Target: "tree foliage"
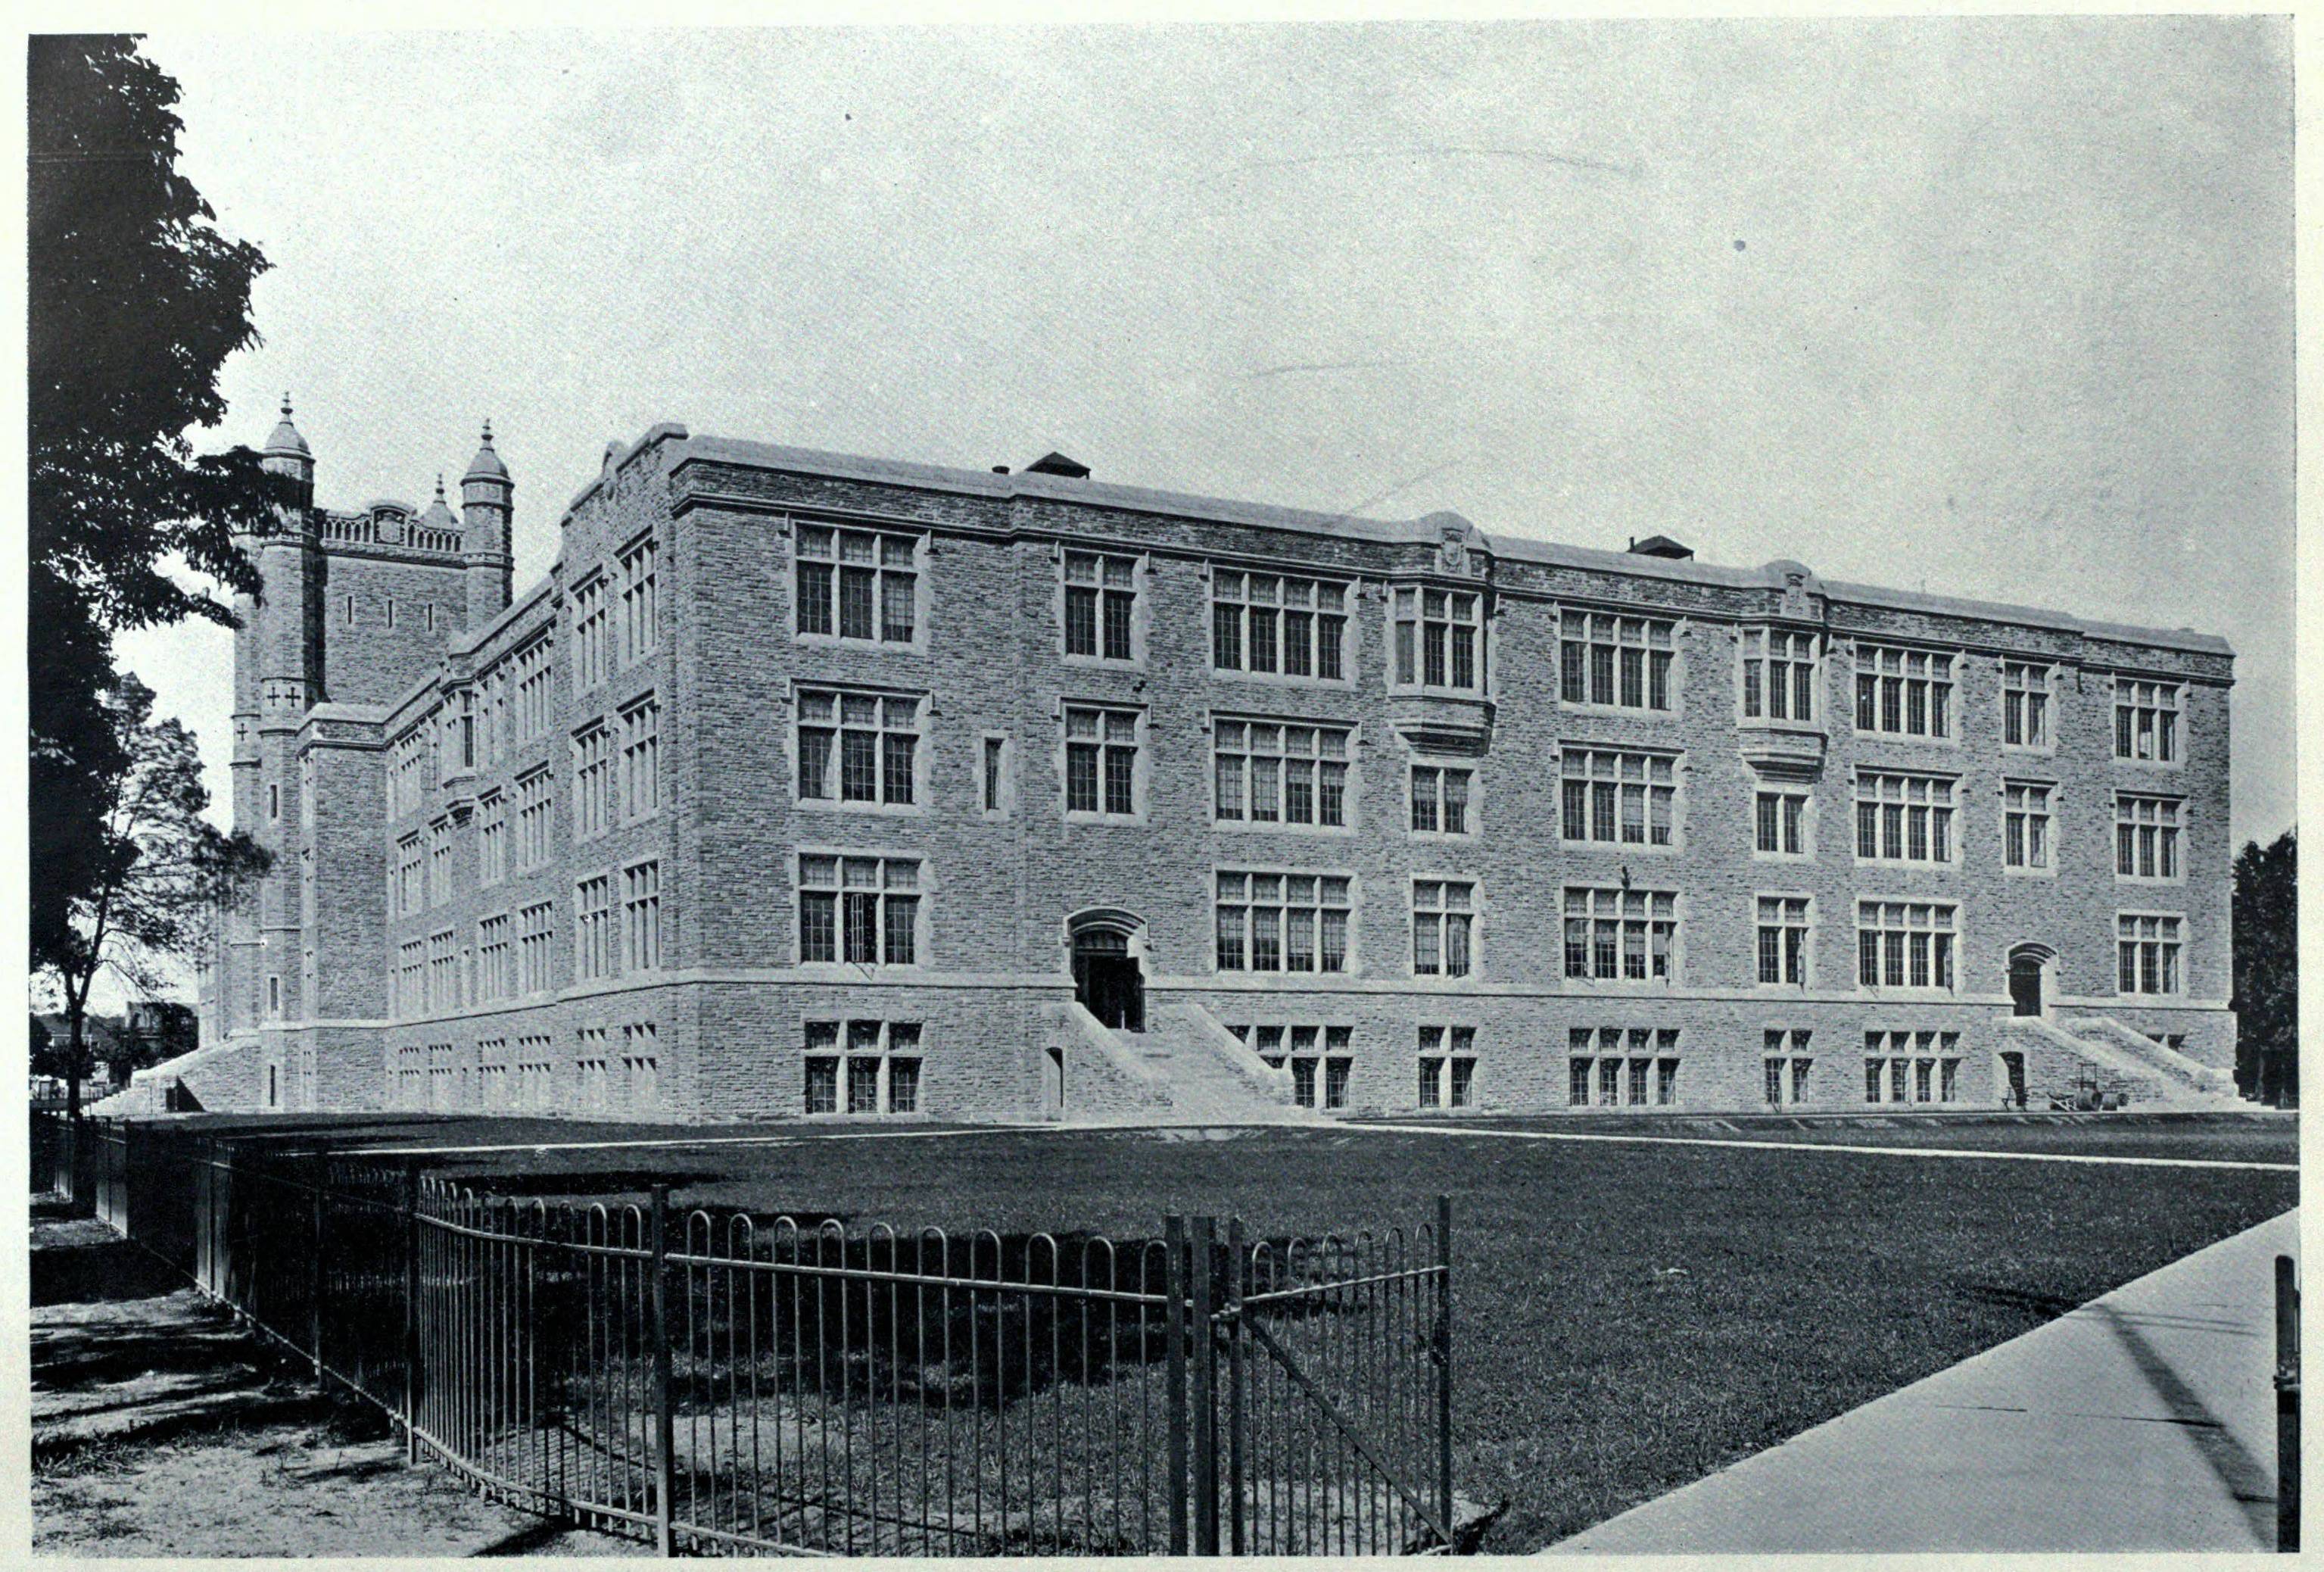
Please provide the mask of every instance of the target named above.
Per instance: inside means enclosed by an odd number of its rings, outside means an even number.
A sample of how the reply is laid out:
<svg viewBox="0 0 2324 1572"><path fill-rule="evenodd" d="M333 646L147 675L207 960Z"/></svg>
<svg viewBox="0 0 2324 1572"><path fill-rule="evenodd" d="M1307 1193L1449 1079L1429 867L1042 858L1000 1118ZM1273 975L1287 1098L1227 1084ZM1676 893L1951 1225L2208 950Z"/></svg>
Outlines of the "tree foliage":
<svg viewBox="0 0 2324 1572"><path fill-rule="evenodd" d="M202 195L178 170L178 86L124 36L32 35L28 45L28 592L32 947L33 966L71 966L72 908L106 874L102 789L128 767L103 697L114 682L110 634L196 616L231 625L232 612L208 587L255 593L259 579L233 534L268 527L284 486L248 448L197 456L187 435L224 417L217 377L226 357L256 341L249 313L252 282L268 264L255 246L223 237Z"/></svg>
<svg viewBox="0 0 2324 1572"><path fill-rule="evenodd" d="M45 966L68 1020L67 1040L51 1048L62 1057L71 1106L78 1107L78 1081L91 1064L86 1039L88 1000L97 979L109 970L135 993L153 994L165 985L167 963L194 956L209 941L213 911L243 901L270 866L271 855L244 832L226 833L204 817L208 801L193 735L177 719L152 720L152 692L133 675L124 675L103 698L124 769L103 784L96 806L98 828L88 889L69 901L67 931Z"/></svg>
<svg viewBox="0 0 2324 1572"><path fill-rule="evenodd" d="M2237 1017L2236 1076L2239 1088L2264 1100L2290 1105L2297 1103L2298 946L2295 831L2287 831L2267 847L2248 842L2235 862L2232 902L2234 1003Z"/></svg>

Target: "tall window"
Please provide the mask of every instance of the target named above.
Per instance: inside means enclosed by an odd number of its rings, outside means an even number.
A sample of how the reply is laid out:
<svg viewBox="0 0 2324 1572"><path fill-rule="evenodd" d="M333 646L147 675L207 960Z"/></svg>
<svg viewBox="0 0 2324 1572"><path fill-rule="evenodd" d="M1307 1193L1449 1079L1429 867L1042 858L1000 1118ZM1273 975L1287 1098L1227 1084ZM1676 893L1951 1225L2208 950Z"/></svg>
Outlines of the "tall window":
<svg viewBox="0 0 2324 1572"><path fill-rule="evenodd" d="M919 861L916 858L802 854L799 859L799 943L801 962L841 961L864 966L916 965L919 901Z"/></svg>
<svg viewBox="0 0 2324 1572"><path fill-rule="evenodd" d="M1680 1032L1677 1029L1569 1028L1569 1101L1572 1106L1671 1105L1678 1103Z"/></svg>
<svg viewBox="0 0 2324 1572"><path fill-rule="evenodd" d="M2050 713L2052 670L2048 665L2004 661L2000 665L2003 709L2003 739L2006 746L2046 750L2052 746Z"/></svg>
<svg viewBox="0 0 2324 1572"><path fill-rule="evenodd" d="M845 1112L852 1114L907 1114L920 1111L922 1024L858 1020L845 1022L811 1021L805 1023L805 1082L803 1105L807 1114L840 1113L844 1066Z"/></svg>
<svg viewBox="0 0 2324 1572"><path fill-rule="evenodd" d="M1417 1028L1418 1051L1417 1102L1420 1107L1469 1107L1474 1104L1475 1028L1469 1026L1421 1025Z"/></svg>
<svg viewBox="0 0 2324 1572"><path fill-rule="evenodd" d="M1604 981L1670 980L1675 974L1674 957L1678 931L1674 891L1569 886L1564 889L1564 976L1569 978Z"/></svg>
<svg viewBox="0 0 2324 1572"><path fill-rule="evenodd" d="M801 800L827 800L889 806L908 806L914 804L921 698L803 689L799 696L798 732L798 794Z"/></svg>
<svg viewBox="0 0 2324 1572"><path fill-rule="evenodd" d="M462 1003L459 986L459 958L455 930L447 929L430 936L428 941L428 968L427 989L428 1006L431 1013L441 1013L458 1008Z"/></svg>
<svg viewBox="0 0 2324 1572"><path fill-rule="evenodd" d="M1816 667L1816 638L1812 633L1766 629L1746 629L1742 634L1742 716L1748 719L1764 718L1807 723L1815 719Z"/></svg>
<svg viewBox="0 0 2324 1572"><path fill-rule="evenodd" d="M2116 873L2121 879L2171 881L2180 878L2180 834L2182 806L2181 800L2120 793L2116 798Z"/></svg>
<svg viewBox="0 0 2324 1572"><path fill-rule="evenodd" d="M1347 585L1298 577L1219 569L1213 574L1213 656L1214 669L1337 681L1343 677Z"/></svg>
<svg viewBox="0 0 2324 1572"><path fill-rule="evenodd" d="M430 827L429 865L429 898L430 905L440 904L449 900L452 894L452 827L448 820L440 820Z"/></svg>
<svg viewBox="0 0 2324 1572"><path fill-rule="evenodd" d="M1810 1054L1811 1034L1810 1031L1768 1029L1764 1031L1763 1061L1766 1101L1772 1106L1794 1105L1805 1102L1812 1059Z"/></svg>
<svg viewBox="0 0 2324 1572"><path fill-rule="evenodd" d="M552 711L550 687L550 643L544 637L535 640L514 656L516 711L513 740L517 742L529 742L548 735Z"/></svg>
<svg viewBox="0 0 2324 1572"><path fill-rule="evenodd" d="M1473 592L1399 587L1394 592L1394 675L1396 685L1480 693L1484 685L1480 596Z"/></svg>
<svg viewBox="0 0 2324 1572"><path fill-rule="evenodd" d="M576 691L586 691L602 682L611 670L608 643L609 632L606 584L602 575L595 575L574 594L575 661L574 665Z"/></svg>
<svg viewBox="0 0 2324 1572"><path fill-rule="evenodd" d="M1802 896L1760 896L1757 897L1757 980L1760 985L1804 985L1809 982L1810 898Z"/></svg>
<svg viewBox="0 0 2324 1572"><path fill-rule="evenodd" d="M1067 814L1108 818L1130 818L1137 814L1137 770L1140 717L1138 711L1066 707L1065 713Z"/></svg>
<svg viewBox="0 0 2324 1572"><path fill-rule="evenodd" d="M551 780L549 770L543 768L531 771L514 783L518 800L516 846L519 868L528 870L544 866L549 859L550 843Z"/></svg>
<svg viewBox="0 0 2324 1572"><path fill-rule="evenodd" d="M1953 860L1952 843L1955 781L1947 777L1903 774L1858 769L1856 772L1857 855L1859 861L1950 864Z"/></svg>
<svg viewBox="0 0 2324 1572"><path fill-rule="evenodd" d="M1220 823L1333 828L1344 827L1350 732L1346 728L1271 722L1220 719L1213 723L1214 818Z"/></svg>
<svg viewBox="0 0 2324 1572"><path fill-rule="evenodd" d="M1216 874L1216 968L1222 972L1343 973L1348 967L1352 881L1345 875L1223 869Z"/></svg>
<svg viewBox="0 0 2324 1572"><path fill-rule="evenodd" d="M1859 985L1868 986L1953 989L1957 907L1949 903L1866 901L1858 902Z"/></svg>
<svg viewBox="0 0 2324 1572"><path fill-rule="evenodd" d="M396 997L400 1014L408 1017L417 1016L425 1010L427 970L427 945L425 939L410 939L400 945Z"/></svg>
<svg viewBox="0 0 2324 1572"><path fill-rule="evenodd" d="M918 537L801 524L797 534L797 624L799 634L872 643L910 644L917 624Z"/></svg>
<svg viewBox="0 0 2324 1572"><path fill-rule="evenodd" d="M1755 791L1755 851L1758 855L1811 855L1807 820L1810 793L1804 786L1763 785Z"/></svg>
<svg viewBox="0 0 2324 1572"><path fill-rule="evenodd" d="M1066 655L1120 661L1132 661L1137 570L1136 558L1067 550L1064 555L1065 591L1065 648Z"/></svg>
<svg viewBox="0 0 2324 1572"><path fill-rule="evenodd" d="M983 811L990 815L1005 814L1008 809L1007 738L987 735L982 741L982 796Z"/></svg>
<svg viewBox="0 0 2324 1572"><path fill-rule="evenodd" d="M2005 865L2012 869L2047 870L2052 866L2051 835L2051 801L2053 787L2047 783L2012 781L2005 782L2004 832Z"/></svg>
<svg viewBox="0 0 2324 1572"><path fill-rule="evenodd" d="M1474 882L1416 879L1413 883L1413 968L1416 976L1467 976L1472 972L1475 911Z"/></svg>
<svg viewBox="0 0 2324 1572"><path fill-rule="evenodd" d="M409 915L425 909L423 848L420 837L416 832L399 840L396 890L396 910L400 915Z"/></svg>
<svg viewBox="0 0 2324 1572"><path fill-rule="evenodd" d="M574 741L575 773L574 832L576 837L586 837L604 832L613 821L613 738L609 728L601 721L592 722Z"/></svg>
<svg viewBox="0 0 2324 1572"><path fill-rule="evenodd" d="M623 1044L625 1051L622 1059L626 1105L634 1110L650 1112L659 1107L658 1040L658 1026L651 1022L637 1022L623 1026Z"/></svg>
<svg viewBox="0 0 2324 1572"><path fill-rule="evenodd" d="M576 888L576 980L584 981L601 979L616 975L619 958L615 940L613 882L610 874L599 874L577 882Z"/></svg>
<svg viewBox="0 0 2324 1572"><path fill-rule="evenodd" d="M1568 610L1561 615L1560 697L1563 703L1662 712L1674 708L1671 679L1675 624L1669 620Z"/></svg>
<svg viewBox="0 0 2324 1572"><path fill-rule="evenodd" d="M1414 764L1410 772L1411 828L1415 833L1466 837L1475 830L1471 814L1471 770L1459 767Z"/></svg>
<svg viewBox="0 0 2324 1572"><path fill-rule="evenodd" d="M1669 754L1569 747L1563 752L1563 836L1568 841L1658 846L1672 846L1674 837L1675 811L1674 757Z"/></svg>
<svg viewBox="0 0 2324 1572"><path fill-rule="evenodd" d="M1867 1104L1953 1103L1959 1100L1959 1033L1950 1031L1870 1031L1866 1033L1866 1099Z"/></svg>
<svg viewBox="0 0 2324 1572"><path fill-rule="evenodd" d="M1856 653L1856 730L1864 733L1910 737L1949 738L1952 734L1953 657L1950 654L1858 643Z"/></svg>
<svg viewBox="0 0 2324 1572"><path fill-rule="evenodd" d="M2181 919L2174 915L2123 913L2118 916L2118 992L2127 994L2168 995L2181 993Z"/></svg>
<svg viewBox="0 0 2324 1572"><path fill-rule="evenodd" d="M503 913L480 920L477 927L478 999L487 1001L509 997L516 991L514 952L511 938L512 920L508 914Z"/></svg>
<svg viewBox="0 0 2324 1572"><path fill-rule="evenodd" d="M1319 1069L1320 1073L1320 1105L1328 1109L1346 1108L1351 1078L1352 1028L1344 1025L1321 1026L1310 1024L1235 1024L1226 1027L1271 1068L1288 1069L1292 1077L1294 1103L1301 1107L1319 1106Z"/></svg>
<svg viewBox="0 0 2324 1572"><path fill-rule="evenodd" d="M519 981L521 991L530 994L550 987L553 902L541 902L523 909L519 915Z"/></svg>
<svg viewBox="0 0 2324 1572"><path fill-rule="evenodd" d="M2181 690L2174 684L2119 678L2115 682L2116 726L2115 754L2117 759L2172 763L2179 758L2178 733Z"/></svg>
<svg viewBox="0 0 2324 1572"><path fill-rule="evenodd" d="M622 746L620 789L622 813L632 820L656 811L659 801L659 703L650 695L626 707L621 714Z"/></svg>
<svg viewBox="0 0 2324 1572"><path fill-rule="evenodd" d="M658 544L650 534L621 555L619 565L621 582L620 662L625 666L654 652L658 642Z"/></svg>
<svg viewBox="0 0 2324 1572"><path fill-rule="evenodd" d="M632 865L623 871L623 959L626 969L632 971L658 970L661 965L662 928L658 861L647 861Z"/></svg>

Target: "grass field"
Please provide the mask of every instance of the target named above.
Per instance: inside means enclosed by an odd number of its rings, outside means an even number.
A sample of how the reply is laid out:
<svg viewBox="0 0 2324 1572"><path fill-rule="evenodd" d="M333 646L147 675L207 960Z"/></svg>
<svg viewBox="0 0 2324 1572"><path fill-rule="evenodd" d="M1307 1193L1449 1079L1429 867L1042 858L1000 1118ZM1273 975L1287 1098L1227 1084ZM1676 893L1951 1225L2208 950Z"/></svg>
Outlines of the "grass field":
<svg viewBox="0 0 2324 1572"><path fill-rule="evenodd" d="M1767 1140L1770 1149L1498 1140L1350 1128L1218 1132L998 1131L904 1140L811 1139L771 1144L447 1156L482 1188L603 1195L671 1181L680 1201L904 1224L1150 1234L1167 1212L1235 1214L1268 1232L1318 1232L1422 1221L1440 1190L1454 1198L1457 1482L1463 1495L1511 1505L1485 1548L1529 1551L2041 1324L2109 1289L2292 1206L2296 1176L2282 1172L1928 1159L1783 1149L1834 1142L2290 1161L2292 1122L2227 1120L1849 1124L1710 1120L1666 1132ZM444 1144L646 1137L655 1133L543 1121L447 1121L421 1127L342 1126L341 1134L383 1144L406 1144L420 1127ZM1557 1120L1543 1127L1585 1131L1596 1122Z"/></svg>

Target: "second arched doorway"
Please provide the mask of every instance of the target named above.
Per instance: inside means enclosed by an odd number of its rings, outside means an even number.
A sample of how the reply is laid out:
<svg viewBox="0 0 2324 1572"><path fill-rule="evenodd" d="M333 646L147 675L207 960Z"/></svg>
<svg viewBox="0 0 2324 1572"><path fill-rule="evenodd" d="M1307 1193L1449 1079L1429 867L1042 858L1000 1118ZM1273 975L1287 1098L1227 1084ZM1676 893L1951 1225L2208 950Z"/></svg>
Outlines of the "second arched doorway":
<svg viewBox="0 0 2324 1572"><path fill-rule="evenodd" d="M2008 955L2008 986L2015 1017L2038 1017L2046 1013L2049 971L2056 953L2046 946L2028 943L2015 947Z"/></svg>
<svg viewBox="0 0 2324 1572"><path fill-rule="evenodd" d="M1066 922L1076 1000L1106 1027L1136 1033L1144 1031L1144 982L1140 950L1143 922L1133 915L1110 908L1081 912Z"/></svg>

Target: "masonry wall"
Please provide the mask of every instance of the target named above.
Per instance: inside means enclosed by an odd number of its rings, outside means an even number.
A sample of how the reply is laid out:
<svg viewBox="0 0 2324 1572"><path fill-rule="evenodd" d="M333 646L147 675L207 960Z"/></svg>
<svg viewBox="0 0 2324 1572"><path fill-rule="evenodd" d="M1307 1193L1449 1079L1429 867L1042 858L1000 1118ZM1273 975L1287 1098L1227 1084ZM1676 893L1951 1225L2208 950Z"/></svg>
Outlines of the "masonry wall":
<svg viewBox="0 0 2324 1572"><path fill-rule="evenodd" d="M332 863L349 911L330 948L360 956L375 911L377 966L350 968L345 1019L386 1009L400 944L451 929L466 978L457 1005L387 1022L370 1049L317 1048L317 1097L356 1074L329 1057L368 1058L392 1099L475 1096L517 1081L519 1062L552 1062L555 1106L594 1113L575 1068L650 1024L657 1111L710 1119L798 1112L808 1022L912 1018L927 1031L920 1112L974 1118L1054 1112L1047 1015L1071 995L1067 917L1099 907L1133 913L1149 987L1199 1003L1222 1023L1347 1026L1352 1108L1414 1109L1420 1028L1473 1027L1481 1106L1569 1106L1574 1032L1613 1029L1678 1033L1677 1101L1707 1108L1762 1103L1767 1032L1810 1065L1784 1098L1819 1108L1864 1105L1866 1032L1950 1034L1960 1104L1993 1105L2012 950L2043 948L2045 1000L2059 1014L2107 1013L2210 1062L2228 1062L2227 660L2046 621L1975 615L1942 602L1825 586L1810 575L1568 559L1379 525L1327 531L1077 499L1059 482L1022 490L749 465L692 448L679 434L617 456L569 513L548 592L477 643L430 666L401 645L379 654L384 748L545 626L552 632L554 714L548 735L439 782L417 811L381 828L379 780L333 779L351 806L318 836L367 849ZM1738 716L1739 632L1776 620L1823 631L1808 855L1757 854L1751 809L1766 752ZM1212 574L1221 565L1311 570L1353 585L1345 680L1299 683L1211 670ZM1222 715L1335 724L1354 731L1347 827L1307 831L1213 824L1212 736ZM1346 874L1357 892L1349 972L1329 978L1222 975L1213 959L1213 880L1221 868ZM794 550L802 519L925 533L915 641L899 647L795 636ZM925 696L917 801L907 810L800 802L796 788L798 689L820 684ZM1389 587L1409 581L1487 594L1489 743L1468 758L1425 742L1429 706L1388 691ZM802 964L796 930L799 850L917 857L925 920L911 968ZM1665 715L1563 704L1557 690L1558 613L1564 606L1628 607L1676 621L1674 707ZM1672 847L1565 842L1560 831L1560 752L1581 744L1674 753L1681 828ZM1564 892L1581 886L1674 891L1681 925L1674 978L1609 984L1562 976ZM578 689L569 592L648 529L658 539L661 635L653 653ZM584 840L575 837L573 733L650 693L659 705L661 806ZM1856 733L1851 687L1858 642L1890 640L1956 650L1953 738L1911 741ZM662 965L655 973L577 985L573 973L576 881L659 862ZM1951 865L1858 864L1852 775L1859 765L1957 777ZM1855 904L1858 899L1938 901L1958 908L1957 986L1948 994L1858 986ZM1139 814L1130 823L1071 822L1064 811L1063 707L1079 701L1140 712ZM1140 559L1133 661L1069 660L1061 650L1061 553L1082 543ZM1413 976L1412 881L1474 880L1480 903L1473 976L1450 982ZM546 901L553 911L547 985L516 999L484 999L473 985L479 920ZM2163 791L2187 800L2180 879L2126 884L2113 867L2116 791ZM2113 758L2111 677L2120 670L2182 684L2182 763L2138 765ZM2171 999L2116 997L2114 923L2126 910L2181 915L2184 988ZM455 829L453 888L414 914L383 915L397 838L442 820ZM1812 900L1811 975L1806 985L1757 983L1755 901L1774 893ZM1999 741L2004 656L2054 664L2053 744L2024 751ZM1407 779L1416 757L1475 771L1474 823L1462 837L1410 831ZM2051 787L2052 866L2004 870L2001 811L2010 781ZM542 763L554 784L550 858L540 869L515 868L514 781ZM511 874L478 889L475 825L493 791L510 803ZM980 780L987 737L1006 742L1004 806L985 811ZM370 653L338 634L335 697ZM416 692L385 679L426 666L437 678Z"/></svg>

